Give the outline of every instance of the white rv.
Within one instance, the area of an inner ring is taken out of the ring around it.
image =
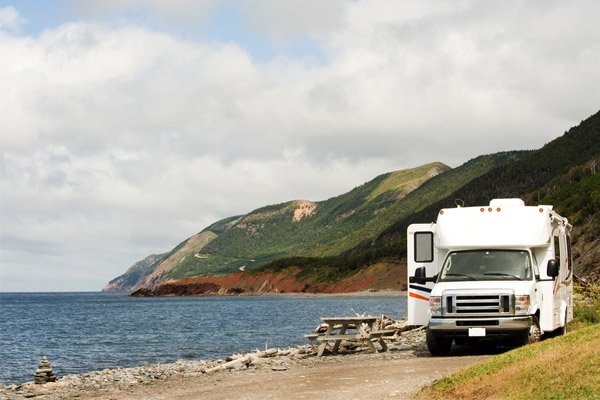
[[[526,206],[521,199],[494,199],[488,206],[448,208],[440,211],[436,223],[410,225],[407,232],[408,264],[408,321],[415,325],[427,325],[426,336],[428,349],[435,356],[449,353],[453,342],[466,343],[471,341],[513,339],[522,343],[536,342],[546,332],[565,333],[567,324],[573,317],[573,271],[569,236],[571,227],[566,218],[560,216],[548,205]]]

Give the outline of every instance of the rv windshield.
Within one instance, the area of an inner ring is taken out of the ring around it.
[[[532,279],[532,269],[530,256],[528,251],[514,250],[475,250],[473,251],[459,251],[449,253],[444,263],[440,276],[439,281],[489,280],[528,280]]]

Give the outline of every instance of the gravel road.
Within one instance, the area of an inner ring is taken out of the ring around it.
[[[297,366],[283,371],[261,370],[246,371],[239,373],[226,371],[218,375],[189,378],[177,377],[153,386],[140,387],[132,392],[115,394],[105,398],[118,399],[177,399],[181,400],[202,399],[371,399],[408,399],[422,387],[447,374],[488,358],[487,355],[460,356],[437,358],[405,354],[401,355],[370,357],[352,357],[342,360],[343,356],[335,356],[317,363]]]

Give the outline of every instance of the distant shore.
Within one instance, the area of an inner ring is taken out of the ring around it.
[[[127,295],[127,297],[212,297],[210,296],[219,297],[268,296],[278,296],[302,298],[337,297],[346,297],[350,298],[357,297],[407,297],[407,290],[401,290],[385,289],[379,290],[364,290],[348,292],[323,293],[305,292],[266,292],[262,293],[258,292],[232,293],[223,293],[207,292],[199,294],[178,294],[172,293],[158,294],[150,289],[142,288]]]
[[[186,277],[179,279],[170,279],[146,280],[135,284],[136,291],[133,297],[170,296],[211,296],[289,294],[321,294],[358,293],[363,296],[373,296],[370,292],[380,293],[384,295],[391,291],[407,291],[406,275],[406,264],[381,262],[362,269],[351,275],[344,278],[319,279],[316,275],[308,277],[302,274],[303,269],[296,267],[290,267],[280,270],[241,271],[222,276],[208,276]],[[103,291],[121,290],[123,286],[109,285]]]
[[[399,290],[364,290],[362,291],[351,292],[331,293],[278,293],[266,294],[264,295],[282,296],[299,297],[303,298],[320,297],[407,297],[407,291]]]

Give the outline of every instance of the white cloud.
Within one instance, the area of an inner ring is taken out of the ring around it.
[[[213,14],[219,2],[218,0],[171,0],[167,1],[161,0],[105,0],[101,1],[89,0],[68,0],[69,7],[80,14],[89,17],[116,16],[126,13],[135,13],[148,14],[152,15],[163,23],[173,24],[177,25],[182,23],[190,27],[194,24],[205,24]]]
[[[19,15],[18,11],[12,6],[8,6],[6,7],[0,7],[0,31],[19,32],[22,26],[28,21]]]
[[[276,41],[283,42],[301,37],[319,37],[340,28],[343,22],[346,2],[342,0],[331,0],[327,1],[317,0],[288,0],[284,1],[272,0],[245,0],[240,3],[239,7],[253,28]]]
[[[115,25],[84,21],[67,23],[36,36],[23,37],[15,29],[0,31],[0,52],[11,55],[0,63],[0,113],[2,201],[2,280],[20,289],[43,290],[22,277],[39,273],[41,264],[73,275],[73,288],[97,289],[148,253],[163,251],[220,218],[248,212],[259,206],[300,198],[318,201],[347,191],[381,173],[440,160],[454,166],[482,153],[539,147],[599,109],[598,69],[600,28],[593,19],[600,6],[594,2],[445,2],[411,1],[293,2],[289,10],[269,1],[260,0],[252,10],[247,2],[236,3],[246,16],[248,24],[281,43],[304,36],[316,41],[328,60],[325,64],[283,55],[258,64],[248,50],[235,42],[198,42],[124,22]],[[172,7],[171,14],[195,6],[188,3],[131,2],[80,3],[92,13],[117,13],[132,7]],[[209,13],[216,6],[207,0],[194,10]]]

